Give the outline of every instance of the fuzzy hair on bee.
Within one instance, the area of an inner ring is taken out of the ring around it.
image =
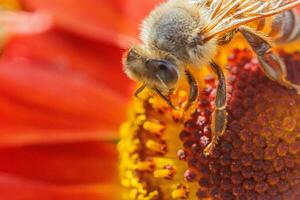
[[[164,94],[168,94],[177,87],[177,82],[185,70],[185,66],[191,65],[197,67],[207,64],[215,55],[217,49],[216,40],[213,39],[205,43],[201,42],[203,36],[199,33],[202,28],[209,23],[208,17],[209,13],[208,9],[202,5],[198,4],[194,4],[185,0],[170,0],[160,5],[152,11],[142,24],[141,29],[141,35],[142,45],[132,47],[124,57],[123,61],[125,73],[132,79],[141,82],[151,88],[156,88]]]
[[[173,55],[177,58],[181,65],[192,65],[196,67],[204,66],[202,64],[207,64],[215,55],[217,49],[216,40],[211,40],[206,43],[200,43],[203,36],[199,35],[201,29],[209,23],[209,10],[205,7],[198,4],[193,4],[185,0],[174,0],[164,4],[163,4],[150,13],[149,17],[144,20],[141,30],[141,38],[146,48],[151,50],[151,47],[155,47],[165,52],[171,53]]]
[[[141,39],[143,43],[132,47],[126,55],[130,55],[128,60],[123,59],[124,69],[125,73],[131,78],[145,84],[150,88],[156,87],[165,94],[169,91],[173,91],[177,84],[173,84],[185,70],[186,66],[201,67],[210,62],[216,54],[219,44],[224,43],[228,43],[234,35],[235,30],[246,23],[274,15],[289,9],[299,4],[299,0],[294,1],[282,0],[259,1],[253,0],[169,0],[156,7],[143,22],[141,28]],[[287,1],[290,3],[282,3]],[[148,69],[152,67],[156,69]]]
[[[176,109],[169,97],[178,86],[179,79],[185,77],[190,86],[189,96],[184,109],[186,110],[197,100],[198,94],[198,90],[197,81],[194,77],[189,68],[197,68],[208,65],[218,78],[219,81],[216,93],[215,110],[212,115],[212,133],[213,137],[212,141],[205,150],[208,155],[216,144],[218,137],[222,136],[226,128],[226,93],[226,81],[223,70],[214,60],[216,54],[219,46],[230,43],[233,37],[238,33],[243,36],[256,55],[262,69],[269,78],[290,89],[295,89],[300,95],[300,86],[293,83],[288,80],[286,67],[283,61],[272,48],[272,41],[280,43],[288,43],[300,38],[300,14],[292,9],[300,5],[300,0],[169,0],[156,7],[142,23],[140,37],[143,44],[135,45],[129,49],[123,58],[124,72],[132,79],[143,84],[136,92],[136,96],[146,87],[154,91],[170,105],[174,109]],[[268,26],[264,19],[273,17],[270,29],[271,31],[265,34],[263,32],[263,27]],[[256,28],[249,27],[248,24],[253,22],[257,24]]]

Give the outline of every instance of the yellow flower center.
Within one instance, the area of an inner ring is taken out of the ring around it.
[[[130,191],[122,199],[136,199],[140,200],[161,199],[257,199],[267,200],[272,199],[300,199],[300,96],[292,90],[287,89],[268,79],[258,68],[258,64],[249,51],[235,50],[233,54],[229,59],[230,73],[228,80],[229,92],[228,109],[228,125],[225,133],[211,155],[206,158],[203,154],[204,147],[211,141],[210,124],[216,85],[216,80],[211,76],[205,76],[199,99],[192,113],[184,113],[180,111],[173,111],[163,102],[149,92],[139,99],[134,100],[128,121],[121,126],[121,139],[118,146],[120,154],[120,175],[122,185]],[[300,82],[300,53],[283,54],[293,81]],[[184,103],[187,95],[185,91],[181,91],[172,99],[179,104]]]

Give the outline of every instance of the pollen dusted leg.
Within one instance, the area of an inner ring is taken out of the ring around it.
[[[160,90],[156,88],[153,88],[154,91],[168,104],[172,109],[176,110],[176,108],[172,103],[169,97],[168,97],[163,94],[162,94]]]
[[[134,95],[136,96],[134,97],[138,97],[141,92],[145,89],[147,85],[145,84],[144,84],[138,88]]]
[[[218,138],[223,135],[226,128],[227,121],[226,102],[226,98],[227,94],[226,89],[226,82],[224,74],[221,68],[216,63],[212,62],[210,64],[214,72],[217,76],[219,81],[216,93],[215,105],[215,109],[212,115],[212,121],[211,125],[212,139],[211,143],[205,148],[204,153],[205,155],[209,155],[211,153],[218,141]]]
[[[197,100],[198,94],[198,87],[197,83],[195,79],[190,71],[186,69],[185,72],[186,77],[189,84],[189,86],[190,88],[188,101],[185,107],[185,110],[187,110],[193,103],[194,102]]]
[[[271,79],[288,88],[296,90],[299,95],[300,93],[300,85],[294,84],[287,79],[287,71],[286,66],[282,59],[274,52],[272,50],[272,46],[262,37],[259,34],[252,30],[246,27],[240,27],[239,30],[243,35],[246,39],[254,51],[257,55],[261,67],[265,74]]]

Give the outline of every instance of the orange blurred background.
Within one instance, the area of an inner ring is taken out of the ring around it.
[[[0,18],[2,54],[0,60],[0,194],[0,200],[85,199],[112,199],[111,194],[118,180],[116,144],[119,125],[126,117],[126,112],[134,85],[122,72],[121,58],[123,52],[130,44],[138,39],[138,29],[140,21],[159,1],[155,0],[138,1],[132,0],[0,0],[0,4],[3,8]]]

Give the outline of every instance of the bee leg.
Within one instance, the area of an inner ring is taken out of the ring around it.
[[[217,76],[219,81],[216,93],[215,105],[215,109],[212,115],[211,129],[212,135],[212,140],[208,146],[204,149],[204,153],[206,156],[210,154],[217,144],[219,137],[223,135],[225,131],[227,123],[226,101],[227,92],[226,91],[226,82],[224,74],[220,66],[218,66],[215,62],[211,62],[210,64],[214,72]]]
[[[143,84],[142,86],[137,89],[135,93],[134,92],[135,97],[138,97],[141,92],[146,88],[146,84]]]
[[[159,89],[155,88],[152,89],[168,104],[172,109],[176,110],[178,109],[174,106],[169,98],[170,97],[167,97],[163,94],[162,93]]]
[[[193,76],[191,72],[189,70],[185,70],[185,74],[190,88],[188,101],[186,105],[185,106],[185,110],[189,110],[187,109],[197,100],[198,94],[198,86],[196,80]]]
[[[240,27],[239,30],[244,36],[254,51],[257,55],[261,67],[263,71],[271,80],[275,81],[284,86],[291,89],[295,89],[296,90],[299,95],[300,93],[300,85],[295,84],[288,80],[287,77],[287,71],[286,66],[283,60],[272,50],[272,46],[262,37],[254,31],[246,27]]]

